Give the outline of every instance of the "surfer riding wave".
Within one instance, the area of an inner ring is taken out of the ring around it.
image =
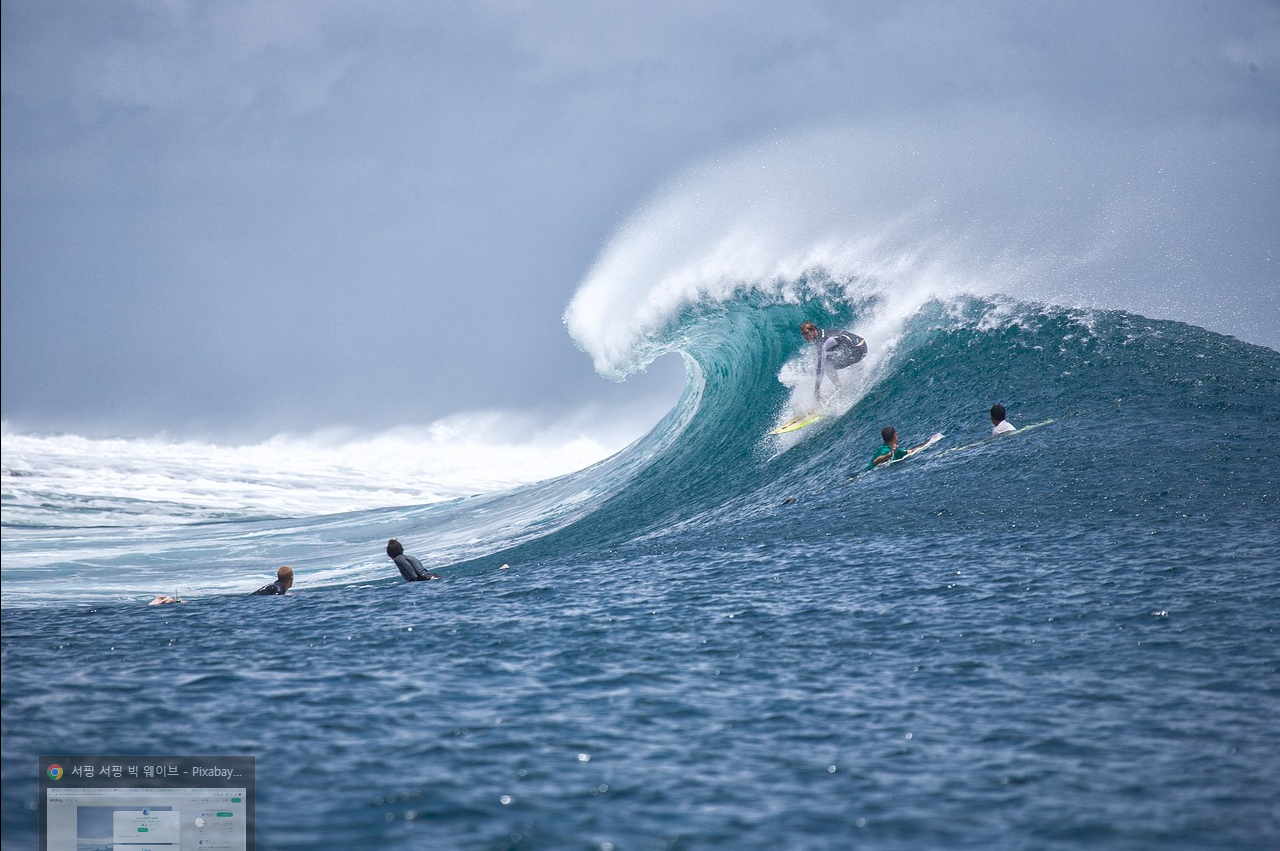
[[[800,327],[801,334],[806,341],[817,344],[819,352],[815,382],[815,398],[820,401],[823,375],[828,376],[838,391],[841,386],[838,371],[861,361],[867,353],[867,345],[864,338],[849,331],[839,331],[833,332],[822,329],[811,322],[805,322]]]

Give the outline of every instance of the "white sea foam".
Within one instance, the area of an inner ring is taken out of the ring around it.
[[[534,423],[530,417],[489,412],[455,415],[422,428],[403,427],[379,434],[363,436],[334,432],[305,435],[281,435],[261,443],[237,446],[187,440],[175,442],[164,439],[96,439],[73,435],[16,434],[6,423],[3,432],[3,484],[5,525],[127,525],[242,518],[247,516],[303,517],[390,506],[428,504],[476,494],[495,492],[579,470],[612,454],[638,435],[597,425],[585,414],[557,424]]]
[[[878,202],[873,210],[849,170],[853,167],[843,134],[825,133],[781,140],[743,151],[725,160],[703,164],[683,174],[624,226],[600,255],[564,313],[571,336],[591,355],[600,374],[617,379],[644,366],[654,353],[644,343],[659,334],[681,309],[699,302],[723,302],[747,290],[765,293],[782,302],[799,303],[813,294],[806,289],[805,274],[820,269],[833,276],[850,279],[850,299],[882,296],[885,283],[909,277],[920,279],[927,264],[919,243],[903,243],[902,233],[918,211],[900,211],[888,216]],[[904,316],[913,311],[906,305],[897,311]]]
[[[1207,131],[1184,128],[1177,133],[1105,140],[1062,125],[1051,116],[991,113],[789,134],[695,166],[674,178],[615,233],[582,282],[563,316],[570,333],[603,376],[619,379],[644,367],[660,350],[650,344],[691,304],[723,302],[748,290],[797,304],[814,295],[804,289],[805,276],[815,270],[844,285],[849,302],[877,305],[858,330],[870,339],[889,339],[929,298],[1002,293],[1024,299],[1091,308],[1113,308],[1184,321],[1257,339],[1259,331],[1243,305],[1266,298],[1269,271],[1243,266],[1240,257],[1257,255],[1246,228],[1233,228],[1222,203],[1252,185],[1257,142],[1247,135],[1228,144]],[[1236,283],[1205,294],[1203,281],[1227,275]],[[1204,208],[1220,209],[1214,229],[1204,228]],[[1206,180],[1206,161],[1224,179]],[[1238,232],[1241,245],[1226,236]]]

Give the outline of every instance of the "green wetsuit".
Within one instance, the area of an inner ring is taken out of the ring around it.
[[[874,462],[876,458],[892,453],[892,457],[883,463],[899,460],[907,456],[908,451],[902,448],[894,449],[887,444],[884,444],[873,454],[872,459],[866,470],[872,470],[877,466]]]

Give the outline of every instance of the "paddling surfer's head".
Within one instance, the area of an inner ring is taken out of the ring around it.
[[[395,539],[389,539],[386,550],[388,556],[393,559],[403,554],[404,550],[403,547],[399,541]]]
[[[801,334],[807,342],[814,342],[819,336],[819,329],[813,322],[804,322],[800,327]]]
[[[882,429],[881,435],[884,443],[891,446],[896,444],[897,439],[896,430],[891,426],[887,426]]]
[[[293,579],[293,569],[289,566],[283,566],[279,568],[277,575],[278,581],[283,581],[285,589],[287,590],[292,587]]]
[[[1006,419],[1006,410],[1003,405],[998,403],[993,405],[990,411],[990,417],[993,424],[998,424]]]

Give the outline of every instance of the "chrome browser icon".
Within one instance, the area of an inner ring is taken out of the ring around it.
[[[63,775],[63,768],[57,764],[50,764],[47,769],[47,775],[52,780],[59,780]]]

